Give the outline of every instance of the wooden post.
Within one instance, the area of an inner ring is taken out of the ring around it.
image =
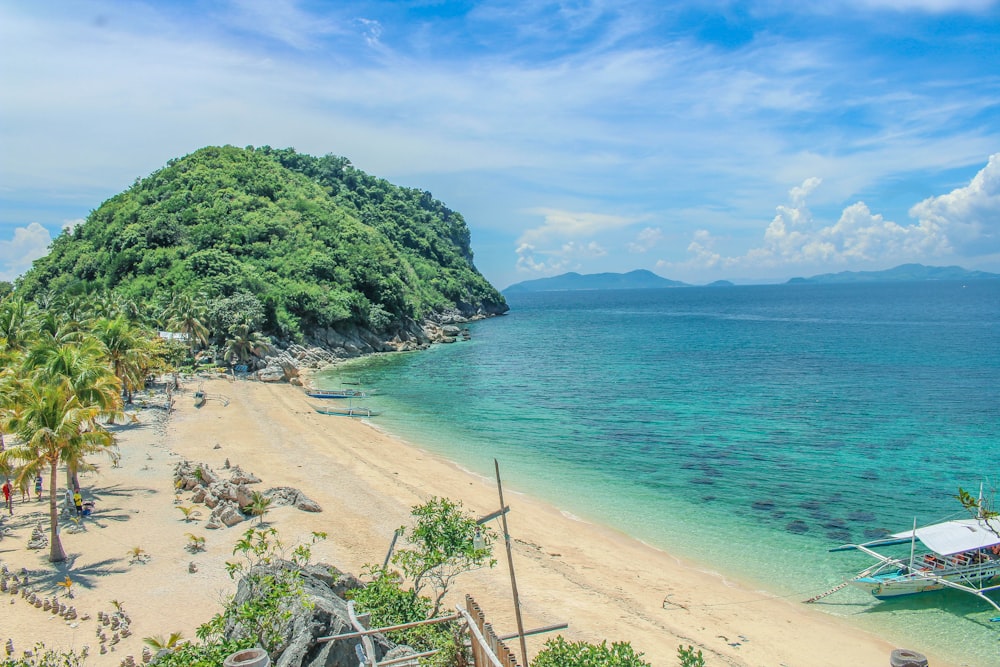
[[[510,576],[516,622],[521,653],[521,658],[525,665],[529,664],[527,653],[518,593],[514,568],[512,558],[512,552],[506,516],[506,513],[501,514],[503,531]],[[500,504],[501,509],[505,507],[498,461],[494,459]]]
[[[387,569],[390,560],[393,553],[396,542],[400,534],[402,529],[397,528],[395,531],[385,558],[383,565],[383,570]]]

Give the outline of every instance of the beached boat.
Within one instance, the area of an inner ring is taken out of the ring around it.
[[[845,583],[867,591],[877,599],[884,600],[949,588],[975,595],[1000,612],[1000,605],[985,594],[1000,589],[1000,520],[981,517],[948,521],[896,533],[886,538],[865,543],[840,546],[830,551],[858,550],[876,559],[876,563]],[[887,555],[874,550],[905,544],[910,544],[909,554],[898,556]],[[991,620],[1000,621],[1000,617]]]
[[[381,413],[366,407],[351,406],[345,407],[327,407],[313,406],[314,410],[320,414],[356,417],[369,417],[376,416]]]
[[[313,398],[328,399],[367,398],[374,391],[370,390],[363,390],[347,388],[343,389],[328,390],[312,389],[305,390],[306,395]]]

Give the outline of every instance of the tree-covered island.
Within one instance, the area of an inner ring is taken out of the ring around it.
[[[474,267],[469,230],[463,218],[425,191],[399,187],[354,168],[346,158],[329,155],[319,158],[284,149],[207,147],[175,160],[98,206],[83,223],[55,238],[50,252],[17,281],[16,292],[25,298],[113,291],[132,302],[160,309],[179,294],[210,306],[224,304],[244,326],[279,340],[326,344],[346,332],[369,332],[383,341],[410,341],[421,338],[421,323],[470,319],[501,314],[508,309],[503,297]]]

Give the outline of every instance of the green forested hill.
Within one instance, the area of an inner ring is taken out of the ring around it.
[[[474,267],[469,231],[462,217],[423,191],[398,187],[354,168],[347,159],[330,155],[317,158],[286,149],[207,147],[174,161],[93,210],[85,222],[54,240],[50,254],[39,260],[17,285],[28,297],[46,290],[114,289],[140,301],[181,292],[219,297],[251,292],[265,304],[268,333],[287,338],[349,323],[384,332],[408,322],[457,308],[465,316],[506,312],[504,299]]]

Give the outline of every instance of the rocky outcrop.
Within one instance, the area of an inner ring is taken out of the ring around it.
[[[225,479],[206,465],[184,461],[176,465],[174,476],[175,488],[181,491],[192,491],[191,502],[204,505],[212,511],[204,528],[215,529],[233,526],[247,519],[244,509],[252,504],[254,491],[250,486],[262,482],[257,476],[236,466],[228,468],[229,478]],[[263,497],[270,498],[272,506],[291,505],[302,511],[321,512],[321,506],[297,489],[289,487],[275,487],[262,492]]]
[[[256,377],[263,382],[285,382],[301,384],[300,374],[307,369],[318,369],[343,360],[383,352],[411,351],[425,349],[434,343],[449,343],[469,339],[469,331],[460,325],[476,320],[503,314],[507,309],[505,304],[492,309],[476,308],[459,304],[463,307],[433,313],[421,323],[408,321],[385,332],[377,333],[355,324],[343,324],[335,327],[318,329],[309,333],[307,346],[289,342],[279,345],[272,353],[259,363]]]
[[[294,601],[291,608],[292,615],[281,635],[285,640],[271,653],[272,663],[275,667],[356,667],[358,660],[356,647],[360,642],[359,638],[320,642],[319,638],[354,632],[348,611],[348,604],[344,597],[348,591],[363,586],[354,576],[341,573],[334,568],[318,564],[301,568],[286,561],[279,561],[273,564],[256,568],[251,573],[251,577],[273,577],[282,570],[299,571],[304,595],[301,600]],[[245,578],[239,582],[233,603],[238,605],[250,600],[255,588]],[[384,637],[376,634],[371,637],[375,646],[376,659],[380,660],[395,647]],[[241,636],[241,627],[231,625],[225,629],[227,638],[234,639]]]
[[[310,333],[310,343],[327,351],[337,359],[346,359],[381,352],[406,351],[426,348],[432,341],[417,323],[411,321],[381,334],[377,334],[365,328],[352,324],[316,330]]]

